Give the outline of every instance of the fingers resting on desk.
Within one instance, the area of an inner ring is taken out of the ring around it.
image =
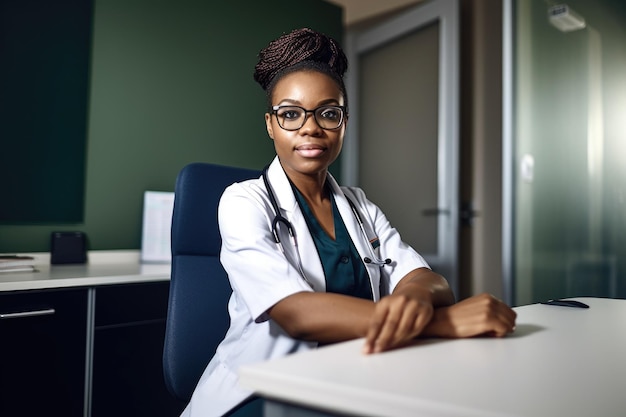
[[[418,336],[428,324],[433,316],[433,307],[430,301],[404,295],[393,294],[383,298],[377,303],[369,326],[363,351],[365,354],[381,352],[400,345]]]
[[[435,311],[433,318],[425,330],[424,335],[431,336],[455,338],[462,338],[478,336],[491,336],[502,337],[515,330],[516,312],[503,302],[489,294],[481,294],[476,296],[468,298],[450,306],[440,308]]]
[[[479,336],[488,336],[503,337],[515,330],[516,312],[503,302],[489,294],[481,294],[463,300],[455,304],[434,309],[430,303],[417,300],[406,297],[393,295],[383,298],[377,305],[366,338],[363,352],[367,354],[380,352],[397,347],[418,336],[454,338],[465,338]]]

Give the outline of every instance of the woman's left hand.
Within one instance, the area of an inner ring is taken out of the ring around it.
[[[401,345],[418,336],[430,321],[433,316],[434,307],[429,300],[403,294],[393,294],[383,298],[376,304],[367,333],[363,352],[367,354],[381,352]]]
[[[376,353],[400,346],[420,335],[433,318],[435,307],[454,304],[454,297],[445,279],[427,268],[417,268],[402,278],[391,295],[384,297],[375,304],[374,312],[370,320],[363,349],[365,354]]]

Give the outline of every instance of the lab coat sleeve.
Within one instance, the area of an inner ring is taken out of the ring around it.
[[[381,268],[381,278],[386,284],[391,292],[402,278],[414,269],[424,267],[429,268],[428,264],[422,256],[410,246],[402,240],[400,233],[391,224],[381,209],[367,198],[363,190],[357,187],[349,187],[346,191],[346,187],[342,187],[345,194],[354,197],[364,218],[364,222],[368,222],[369,226],[373,228],[374,233],[379,239],[380,244],[379,255],[380,259],[392,259],[392,264]]]
[[[302,291],[312,291],[311,287],[302,278],[296,266],[289,262],[274,242],[271,230],[274,213],[266,198],[250,182],[234,184],[227,188],[221,198],[218,210],[218,219],[222,242],[220,260],[228,275],[231,286],[246,306],[253,320],[260,322],[268,319],[267,310],[279,301],[288,296]]]

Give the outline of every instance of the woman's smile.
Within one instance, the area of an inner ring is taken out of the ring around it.
[[[318,144],[312,144],[308,143],[306,144],[300,145],[295,148],[295,151],[301,156],[305,158],[316,158],[322,155],[326,151],[326,147],[322,146]]]

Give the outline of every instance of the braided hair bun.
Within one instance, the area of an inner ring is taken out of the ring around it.
[[[270,100],[272,91],[277,81],[287,74],[299,70],[315,70],[327,74],[337,82],[345,98],[347,99],[343,78],[348,66],[348,61],[338,42],[324,34],[308,28],[297,29],[274,40],[259,53],[259,60],[255,67],[254,78],[267,93]]]

